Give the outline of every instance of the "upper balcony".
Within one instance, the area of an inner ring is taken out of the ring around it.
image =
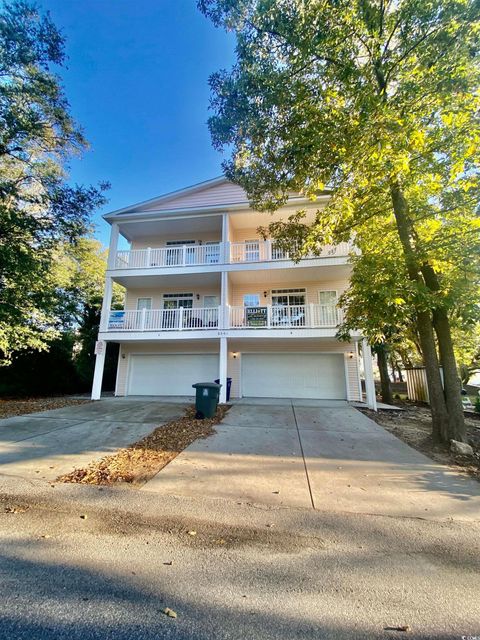
[[[117,251],[113,265],[114,270],[148,270],[152,272],[165,269],[174,271],[180,268],[201,267],[218,267],[214,270],[224,269],[227,265],[229,270],[238,266],[261,266],[267,263],[282,263],[289,262],[293,264],[290,255],[274,242],[270,240],[256,240],[240,242],[206,242],[202,244],[182,244],[171,246]],[[300,262],[313,261],[312,264],[346,264],[349,255],[354,249],[352,243],[346,242],[336,245],[327,245],[317,254],[313,253],[303,256]]]

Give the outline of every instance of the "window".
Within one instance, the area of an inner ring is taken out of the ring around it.
[[[163,309],[175,309],[183,307],[183,308],[192,309],[193,307],[193,293],[171,293],[163,295]]]
[[[170,249],[167,253],[167,265],[171,266],[174,265],[182,264],[183,260],[183,246],[186,245],[185,258],[185,264],[194,264],[195,260],[195,251],[194,247],[197,241],[193,240],[173,240],[166,242],[166,246]]]
[[[319,291],[319,303],[322,305],[329,305],[333,306],[336,305],[337,299],[337,292],[333,290],[326,290],[322,291]]]
[[[280,289],[278,290],[272,290],[272,302],[273,306],[296,306],[305,305],[306,289]]]
[[[259,294],[245,294],[243,297],[244,307],[255,307],[260,305],[260,298]]]
[[[321,326],[336,326],[338,323],[338,314],[336,305],[337,303],[337,292],[332,290],[325,290],[323,291],[319,291],[319,298],[320,308],[319,319]]]
[[[207,308],[211,308],[218,307],[219,305],[219,300],[218,296],[213,295],[208,295],[204,296],[204,307]]]
[[[141,310],[145,309],[147,310],[151,310],[152,306],[152,298],[148,297],[149,298],[138,298],[137,301],[137,310]]]
[[[305,307],[306,289],[279,289],[277,290],[272,290],[272,323],[276,326],[282,327],[301,326],[305,326]]]

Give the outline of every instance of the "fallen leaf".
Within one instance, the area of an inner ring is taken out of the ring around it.
[[[166,607],[161,611],[167,616],[173,618],[177,618],[177,613],[173,610],[168,607]]]
[[[82,514],[81,516],[80,514],[80,518],[85,520],[87,519],[87,515],[86,514]]]
[[[187,532],[188,534],[188,535],[192,536],[196,536],[197,534],[198,533],[194,530],[191,530]]]
[[[399,626],[388,626],[383,629],[386,631],[393,631],[408,632],[410,629],[411,628],[407,625],[401,625]]]

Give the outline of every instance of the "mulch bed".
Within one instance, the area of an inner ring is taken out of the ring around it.
[[[376,413],[370,410],[361,408],[361,411],[380,425],[397,437],[437,462],[454,468],[458,471],[466,473],[480,481],[480,414],[465,414],[468,440],[474,451],[474,456],[459,456],[451,453],[448,445],[442,445],[434,444],[431,434],[432,426],[430,411],[426,405],[417,405],[410,403],[397,403],[404,411],[380,410]]]
[[[50,397],[51,398],[39,397],[30,398],[16,399],[10,398],[0,399],[0,419],[18,416],[65,407],[68,406],[82,404],[90,402],[90,400]]]
[[[214,425],[219,424],[230,407],[226,405],[220,405],[217,410],[217,414],[213,418],[201,420],[195,419],[195,410],[193,406],[187,409],[185,416],[156,428],[152,433],[125,448],[119,449],[116,453],[93,462],[84,468],[76,469],[72,472],[57,478],[57,482],[70,483],[78,483],[98,485],[109,485],[123,483],[138,485],[144,484],[176,457],[179,453],[196,440],[200,438],[206,438],[215,433]]]

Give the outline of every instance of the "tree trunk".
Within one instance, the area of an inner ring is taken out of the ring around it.
[[[387,352],[385,345],[384,344],[375,346],[375,350],[377,355],[377,361],[380,375],[381,387],[381,393],[382,401],[387,404],[393,404],[393,398],[391,384],[388,371]]]
[[[447,441],[449,432],[449,417],[439,369],[439,365],[434,336],[432,318],[429,311],[420,311],[417,315],[416,324],[426,372],[432,418],[432,436],[435,441]],[[410,280],[419,284],[423,284],[419,265],[415,255],[410,236],[410,222],[408,216],[408,206],[401,188],[398,182],[394,181],[390,187],[391,198],[398,232],[404,254],[407,270]]]
[[[433,310],[433,322],[439,346],[441,364],[443,368],[444,388],[447,408],[449,416],[449,439],[467,442],[466,430],[461,395],[461,382],[459,376],[454,352],[449,319],[446,310],[440,307]],[[423,265],[422,270],[426,285],[433,291],[440,291],[440,285],[437,275],[431,265]]]

